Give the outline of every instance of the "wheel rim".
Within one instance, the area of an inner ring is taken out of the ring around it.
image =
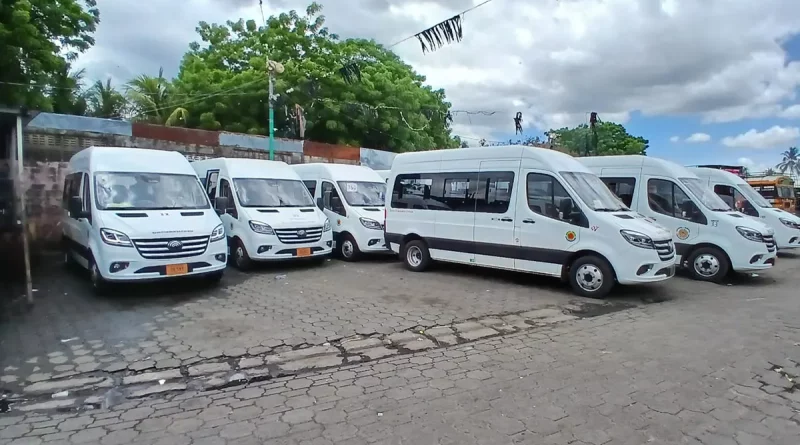
[[[238,266],[242,266],[244,262],[244,251],[243,247],[239,246],[238,246],[236,250],[236,263]]]
[[[419,267],[422,263],[422,252],[420,248],[416,246],[412,246],[407,249],[407,253],[406,257],[408,264],[414,267]]]
[[[342,253],[344,257],[348,258],[352,257],[354,251],[354,247],[353,243],[349,240],[345,240],[342,244]]]
[[[719,259],[714,255],[706,253],[698,256],[694,261],[693,265],[695,272],[704,277],[712,277],[719,273],[721,267]]]
[[[604,280],[603,273],[596,265],[590,264],[582,264],[576,272],[576,281],[580,288],[586,291],[591,292],[596,291],[602,287]]]

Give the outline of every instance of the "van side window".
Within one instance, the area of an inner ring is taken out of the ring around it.
[[[506,213],[509,207],[514,179],[514,172],[480,172],[475,197],[475,212],[484,213]]]
[[[735,187],[726,185],[718,184],[714,186],[714,192],[731,208],[748,215],[758,217],[759,215],[757,210]]]
[[[227,213],[234,217],[238,219],[238,212],[236,206],[236,202],[234,198],[234,194],[229,181],[225,179],[221,179],[219,183],[219,196],[227,198],[228,201],[227,206]]]
[[[218,177],[219,177],[219,170],[215,170],[208,172],[205,182],[206,191],[210,199],[212,200],[216,197]]]
[[[433,184],[433,174],[401,174],[396,176],[392,192],[392,199],[390,205],[393,208],[430,209],[428,204],[433,201],[431,197]],[[453,192],[457,197],[459,188],[457,185],[450,185],[449,183],[447,187],[454,187]],[[447,193],[443,190],[439,197]],[[445,204],[439,203],[443,206]]]
[[[601,178],[611,192],[615,194],[626,206],[631,207],[636,183],[636,179],[632,177],[627,177],[625,178]]]
[[[64,188],[62,196],[62,204],[65,209],[68,209],[69,203],[70,198],[77,197],[81,197],[80,190],[82,179],[82,173],[73,173],[65,176],[65,181]]]
[[[527,199],[529,208],[534,212],[551,218],[567,222],[571,222],[575,205],[571,197],[560,182],[552,176],[536,173],[529,173],[527,177]],[[564,214],[566,204],[571,204],[568,213]]]
[[[83,188],[82,207],[83,212],[91,212],[90,184],[89,175],[84,173],[83,178]]]
[[[433,208],[437,210],[445,210],[461,212],[475,212],[475,193],[478,178],[476,173],[444,173],[437,175],[430,175],[429,196],[426,198],[434,204]],[[441,203],[441,207],[434,206]]]
[[[302,182],[304,183],[304,184],[313,198],[314,198],[317,185],[317,181],[315,180],[307,180]]]
[[[671,181],[658,179],[648,179],[648,199],[649,207],[655,212],[681,219],[692,221],[703,224],[707,223],[706,219],[696,205],[685,193],[681,188]]]
[[[344,214],[344,208],[340,197],[334,185],[330,182],[326,181],[322,181],[322,189],[323,207],[338,214]]]

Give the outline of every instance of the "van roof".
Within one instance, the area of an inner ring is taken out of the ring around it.
[[[175,151],[158,150],[122,147],[93,146],[80,151],[71,157],[69,165],[72,170],[116,172],[139,172],[177,174],[196,174],[184,155]]]
[[[240,178],[257,178],[280,179],[289,179],[298,180],[299,176],[289,165],[281,161],[275,161],[255,159],[237,158],[216,158],[212,159],[195,161],[191,163],[195,170],[200,171],[205,171],[215,169],[224,169],[231,179]]]
[[[737,175],[727,171],[713,168],[695,167],[690,167],[689,170],[696,174],[699,177],[705,179],[709,179],[716,182],[736,184],[747,183],[744,179]]]
[[[667,160],[641,155],[620,155],[616,156],[598,156],[578,158],[583,164],[591,168],[642,168],[646,167],[653,168],[661,172],[664,176],[668,176],[678,178],[691,178],[698,177],[691,170],[679,164]]]
[[[307,163],[309,164],[295,164],[291,166],[302,178],[317,177],[326,174],[333,180],[340,181],[340,180],[362,182],[375,182],[384,183],[384,179],[374,170],[369,167],[349,164]]]
[[[553,171],[591,172],[591,171],[570,155],[552,149],[519,145],[449,149],[445,149],[419,152],[410,152],[398,154],[395,158],[392,165],[393,170],[406,164],[425,163],[442,161],[471,160],[477,161],[489,159],[493,160],[514,159],[534,159],[549,167]]]

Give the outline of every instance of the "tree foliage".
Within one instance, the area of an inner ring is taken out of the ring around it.
[[[599,122],[595,125],[596,133],[596,144],[593,140],[593,135],[590,126],[584,123],[573,128],[564,128],[548,131],[549,136],[555,140],[556,144],[567,149],[574,155],[604,156],[611,155],[629,155],[633,154],[646,155],[646,151],[649,146],[649,141],[641,137],[630,135],[622,125],[611,122]]]
[[[253,21],[230,21],[223,25],[201,22],[197,28],[201,42],[192,43],[181,64],[179,73],[174,82],[176,89],[190,96],[185,105],[189,112],[186,126],[255,134],[268,134],[268,79],[266,67],[268,59],[280,62],[286,68],[275,79],[275,136],[298,137],[298,123],[294,116],[295,104],[301,106],[306,122],[305,138],[317,141],[402,151],[459,146],[451,135],[448,111],[450,107],[443,91],[422,85],[425,79],[390,51],[373,41],[358,39],[341,40],[324,26],[324,16],[320,15],[321,6],[313,2],[302,16],[293,11],[270,17],[265,26],[259,26]],[[338,71],[344,66],[357,67],[358,79],[348,82]]]
[[[783,158],[781,162],[776,165],[776,169],[783,174],[800,175],[800,150],[796,147],[791,147],[782,153]]]
[[[0,82],[0,103],[9,106],[23,106],[45,110],[52,110],[56,104],[64,110],[66,98],[55,91],[69,81],[69,63],[94,44],[93,33],[100,18],[95,0],[23,0],[9,1],[3,0],[0,4]]]
[[[175,87],[169,80],[164,77],[162,67],[156,77],[143,74],[136,77],[127,84],[126,94],[132,114],[132,119],[135,121],[168,126],[185,126],[189,115],[188,110],[177,103],[184,97],[177,92]]]
[[[121,119],[125,114],[127,110],[127,102],[125,98],[111,83],[111,78],[104,82],[97,80],[88,91],[89,115],[95,117],[113,119]]]

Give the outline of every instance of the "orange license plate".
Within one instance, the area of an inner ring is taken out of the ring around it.
[[[188,264],[175,264],[171,265],[166,265],[166,275],[170,276],[175,275],[180,275],[188,273]]]
[[[304,257],[312,255],[311,254],[311,248],[298,248],[296,251],[296,256],[300,257]]]

